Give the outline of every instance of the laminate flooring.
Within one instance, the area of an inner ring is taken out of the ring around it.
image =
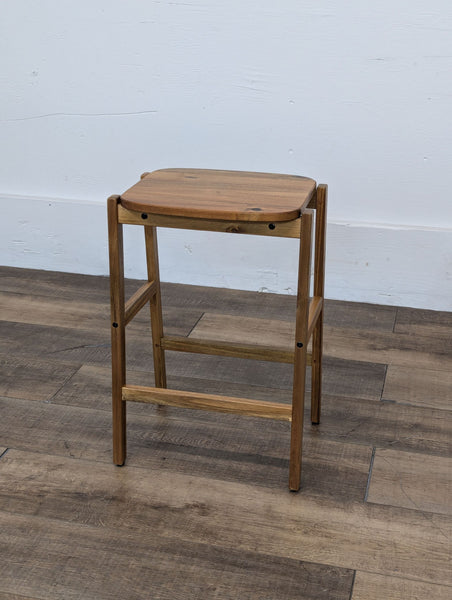
[[[128,465],[116,468],[111,461],[109,298],[107,278],[17,269],[2,267],[0,279],[0,600],[214,599],[267,600],[369,600],[448,599],[452,597],[452,460],[451,455],[452,411],[452,313],[333,301],[326,302],[324,388],[321,424],[314,428],[305,420],[302,487],[298,495],[287,491],[289,423],[133,403],[128,404]],[[167,334],[291,346],[294,297],[163,283],[164,326]],[[290,403],[291,371],[290,365],[167,352],[168,384],[173,388]],[[154,383],[148,314],[144,308],[127,330],[128,382],[141,385]],[[127,281],[129,296],[139,283]]]

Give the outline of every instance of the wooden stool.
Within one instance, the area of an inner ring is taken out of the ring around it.
[[[111,196],[108,201],[112,337],[113,460],[116,465],[123,465],[126,457],[126,400],[208,410],[291,421],[289,488],[297,492],[300,486],[301,462],[306,366],[312,365],[311,422],[318,425],[320,417],[326,211],[327,187],[305,177],[259,173],[188,169],[166,169],[144,174],[140,181],[120,196]],[[283,351],[275,348],[163,335],[162,312],[156,231],[157,227],[201,230],[294,238],[299,238],[300,244],[294,350]],[[286,404],[172,390],[166,389],[165,350],[173,350],[294,364],[292,405]],[[126,384],[125,327],[148,301],[150,303],[155,381],[155,387],[146,387]],[[124,296],[124,278],[122,224],[144,225],[148,280],[126,303]],[[315,245],[313,298],[310,293],[312,230],[315,213]],[[312,335],[312,354],[306,351]]]

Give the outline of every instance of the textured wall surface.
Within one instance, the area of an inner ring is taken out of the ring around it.
[[[34,266],[89,272],[98,261],[100,270],[106,270],[103,220],[80,224],[77,235],[98,237],[96,260],[84,260],[69,220],[78,202],[102,203],[109,194],[122,192],[144,171],[170,166],[206,167],[305,174],[330,185],[329,223],[334,227],[329,252],[330,296],[339,297],[357,281],[367,281],[370,266],[399,238],[390,261],[380,261],[386,269],[373,271],[374,282],[361,297],[378,303],[390,281],[388,303],[398,303],[402,285],[404,302],[418,305],[419,268],[426,269],[421,294],[427,307],[431,273],[437,273],[445,298],[452,287],[452,217],[450,183],[452,124],[452,5],[446,0],[381,1],[370,5],[354,0],[346,3],[335,0],[240,1],[236,0],[132,1],[98,0],[89,3],[20,0],[3,4],[0,25],[0,73],[2,88],[0,99],[0,196],[3,218],[2,262],[27,266],[32,254]],[[249,286],[282,291],[291,286],[274,278],[273,254],[284,260],[285,246],[263,249],[253,282],[243,275]],[[380,231],[379,242],[371,251],[349,231],[357,223]],[[183,271],[173,259],[169,278],[178,281],[196,272],[196,253],[187,253]],[[224,254],[224,242],[211,235],[201,243],[208,243],[212,253]],[[430,245],[420,261],[414,258],[423,232]],[[61,239],[58,250],[49,250],[44,230]],[[346,261],[338,265],[337,258],[356,255],[362,275]],[[339,287],[334,283],[342,271],[351,285]],[[179,244],[190,246],[191,236],[175,234]],[[97,208],[79,204],[85,214],[98,215]],[[411,227],[415,233],[394,238],[397,227],[402,232]],[[58,211],[41,211],[49,198]],[[432,271],[426,262],[431,253],[436,265]],[[238,257],[234,269],[241,269],[243,260]],[[66,207],[68,219],[57,217]],[[162,243],[169,243],[171,236],[163,236]]]

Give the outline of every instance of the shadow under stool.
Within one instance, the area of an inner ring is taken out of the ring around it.
[[[297,491],[300,486],[305,387],[307,365],[312,367],[311,406],[311,422],[318,425],[320,418],[322,364],[322,347],[327,186],[305,177],[263,173],[191,169],[164,169],[142,175],[141,180],[120,196],[111,196],[108,200],[108,221],[110,265],[112,354],[113,462],[122,466],[126,458],[126,402],[134,401],[291,421],[289,477],[289,490]],[[163,329],[157,239],[157,227],[212,231],[299,239],[298,287],[295,320],[295,342],[293,350],[219,341],[209,341],[180,336],[164,336]],[[199,353],[294,364],[292,403],[287,404],[167,389],[165,363],[165,350]],[[155,387],[126,385],[125,327],[148,302],[150,306],[155,382]],[[148,280],[127,302],[124,293],[123,224],[144,226]],[[311,292],[311,265],[314,271],[312,297]],[[308,344],[312,337],[312,352],[308,354]],[[314,237],[315,252],[312,259],[312,242]]]

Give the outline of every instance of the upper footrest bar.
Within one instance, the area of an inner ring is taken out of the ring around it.
[[[290,404],[285,404],[216,395],[141,386],[127,385],[122,387],[122,397],[124,401],[132,401],[173,406],[184,408],[207,410],[226,413],[288,421],[291,421],[292,408]]]
[[[210,340],[182,337],[184,336],[164,336],[161,341],[162,347],[166,350],[188,352],[211,355],[215,355],[273,362],[286,363],[292,364],[294,361],[294,351],[281,349],[268,346],[249,345],[232,342],[228,342],[217,340]],[[308,355],[308,364],[310,364],[310,355]]]
[[[154,296],[156,292],[157,286],[155,281],[152,281],[145,284],[139,288],[125,304],[125,324],[127,325],[148,301]]]
[[[118,207],[118,221],[122,224],[142,225],[146,226],[220,232],[241,234],[258,235],[288,238],[300,238],[300,217],[290,221],[276,222],[254,222],[230,221],[172,216],[138,212],[127,209],[120,205]]]

